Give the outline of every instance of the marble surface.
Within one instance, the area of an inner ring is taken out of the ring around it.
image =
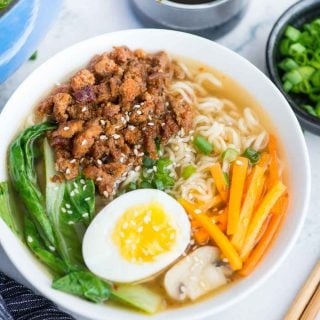
[[[320,138],[306,131],[305,136],[310,155],[312,170],[312,191],[310,207],[305,225],[299,239],[287,259],[269,280],[261,287],[245,299],[219,315],[209,319],[240,320],[277,320],[282,319],[291,302],[319,257],[320,249],[320,199],[319,195],[320,185],[320,154],[319,150]],[[6,83],[0,85],[0,111],[12,93],[31,71],[57,52],[81,40],[103,33],[124,29],[144,27],[133,15],[129,4],[130,0],[65,0],[61,13],[39,48],[37,61],[27,61]],[[218,40],[218,42],[236,51],[245,57],[263,71],[265,71],[265,48],[267,37],[273,24],[277,18],[295,0],[270,0],[266,1],[252,0],[248,10],[242,22],[231,32],[226,36]],[[0,269],[26,285],[31,286],[21,276],[10,262],[0,247]]]

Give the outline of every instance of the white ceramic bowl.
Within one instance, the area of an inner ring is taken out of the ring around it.
[[[294,115],[285,99],[267,77],[250,63],[235,53],[213,42],[193,35],[172,31],[145,29],[116,32],[99,36],[79,43],[59,53],[50,59],[31,74],[20,86],[9,100],[0,116],[0,181],[7,179],[6,153],[9,145],[23,121],[30,113],[36,102],[50,90],[55,83],[62,81],[78,69],[86,65],[92,56],[97,53],[107,51],[116,45],[126,45],[132,48],[143,48],[149,51],[165,50],[173,54],[191,57],[217,69],[241,83],[260,103],[272,121],[280,141],[284,148],[284,154],[288,171],[288,179],[290,194],[290,202],[287,217],[280,233],[271,250],[251,276],[242,280],[232,287],[213,298],[183,308],[162,312],[151,317],[106,304],[98,305],[88,302],[74,296],[50,289],[51,278],[45,269],[11,232],[0,218],[0,238],[1,244],[13,263],[28,281],[44,295],[62,307],[80,315],[95,319],[110,319],[114,320],[127,319],[133,320],[150,318],[155,319],[195,320],[217,313],[227,308],[247,295],[263,283],[279,266],[288,254],[294,243],[301,229],[306,215],[310,191],[310,171],[308,155],[302,132]]]

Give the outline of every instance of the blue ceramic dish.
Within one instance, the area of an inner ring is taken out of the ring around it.
[[[0,83],[4,82],[13,72],[37,50],[39,43],[42,39],[55,19],[60,8],[62,0],[13,0],[11,4],[5,9],[0,11]]]

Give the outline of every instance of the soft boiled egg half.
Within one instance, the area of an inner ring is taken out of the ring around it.
[[[147,278],[155,274],[175,261],[186,249],[190,241],[190,223],[184,208],[173,198],[162,191],[150,189],[142,189],[127,193],[115,199],[103,209],[93,220],[85,233],[82,246],[84,261],[91,272],[104,279],[117,282],[133,282]]]

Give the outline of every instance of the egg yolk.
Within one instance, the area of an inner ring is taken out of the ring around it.
[[[158,202],[153,202],[133,206],[127,209],[119,219],[113,232],[112,239],[117,246],[122,257],[133,263],[142,263],[154,261],[157,256],[169,251],[176,242],[176,230],[173,226],[170,216],[167,215],[162,205]]]

